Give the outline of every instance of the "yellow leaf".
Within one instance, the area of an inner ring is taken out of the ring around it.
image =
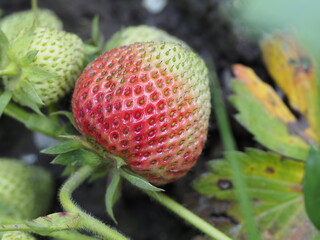
[[[251,68],[244,66],[240,64],[236,64],[232,67],[236,78],[245,84],[250,91],[266,108],[271,115],[280,119],[285,123],[290,123],[296,122],[296,118],[290,111],[280,98],[272,88],[261,80],[260,79]]]
[[[259,102],[261,102],[263,105],[271,115],[279,119],[286,124],[289,130],[297,135],[298,135],[308,142],[312,139],[312,140],[316,141],[316,136],[314,132],[310,128],[304,129],[300,127],[297,119],[296,118],[281,99],[277,94],[274,89],[260,79],[251,68],[244,66],[240,64],[234,64],[233,67],[233,71],[236,78],[243,83]]]
[[[316,99],[317,93],[316,80],[315,63],[311,57],[306,52],[294,37],[295,36],[279,32],[276,33],[267,37],[262,41],[260,46],[262,51],[264,61],[269,72],[277,84],[284,92],[287,96],[292,107],[297,110],[306,117],[311,128],[316,132],[318,127],[316,121]]]

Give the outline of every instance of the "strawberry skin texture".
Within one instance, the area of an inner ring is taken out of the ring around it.
[[[48,172],[41,168],[33,166],[29,166],[17,160],[0,158],[0,207],[0,213],[17,219],[31,219],[45,214],[49,207],[53,193],[53,180],[51,176]],[[1,209],[4,209],[8,212],[2,213]]]
[[[184,47],[189,49],[190,48],[186,43],[162,30],[152,26],[144,25],[139,25],[137,26],[132,26],[124,28],[117,32],[107,41],[106,46],[106,50],[110,50],[117,47],[121,46],[128,45],[138,42],[166,42],[179,43]]]
[[[5,86],[8,90],[13,90],[19,86],[20,81],[27,80],[31,83],[36,93],[41,100],[44,106],[54,103],[61,99],[67,93],[73,88],[75,82],[83,69],[85,59],[84,48],[84,43],[77,35],[63,31],[60,31],[52,28],[36,27],[30,34],[32,37],[30,41],[26,41],[25,46],[22,50],[17,53],[12,54],[10,50],[7,51],[7,55],[11,57],[6,61],[6,64],[18,62],[18,57],[22,57],[30,51],[37,51],[37,54],[31,64],[48,73],[53,75],[55,77],[35,77],[36,74],[29,71],[25,75],[24,64],[16,64],[17,76],[9,77],[7,81],[3,81]],[[24,36],[25,32],[32,31],[28,28],[25,28],[20,34],[15,41],[19,41]],[[16,99],[20,104],[24,105],[24,102]]]
[[[35,29],[33,40],[29,46],[29,50],[35,50],[39,51],[34,61],[35,65],[39,66],[44,70],[57,75],[58,77],[44,81],[32,81],[34,87],[39,96],[46,106],[61,99],[66,93],[68,93],[73,86],[77,78],[80,74],[83,68],[84,60],[84,45],[81,39],[77,35],[63,31],[59,31],[54,29],[40,27]]]
[[[147,43],[138,43],[117,48],[105,53],[90,64],[86,68],[76,83],[72,101],[73,114],[79,131],[101,145],[108,151],[123,158],[133,171],[155,185],[160,185],[172,182],[186,174],[195,163],[202,151],[206,139],[210,109],[210,95],[208,83],[208,73],[204,62],[193,52],[173,43],[161,43],[149,42]]]

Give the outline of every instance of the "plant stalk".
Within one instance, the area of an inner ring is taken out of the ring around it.
[[[98,239],[90,236],[84,235],[76,231],[72,230],[64,230],[62,231],[56,231],[44,234],[46,236],[47,236],[63,240],[75,240],[73,239],[82,240],[96,240]],[[39,234],[39,233],[25,224],[9,224],[5,225],[0,225],[0,232],[7,231],[18,231],[31,232],[35,234]],[[11,220],[15,222],[17,221],[15,220]]]
[[[192,225],[196,228],[210,237],[217,240],[232,240],[231,238],[226,235],[198,216],[189,210],[184,207],[180,204],[166,195],[162,193],[158,192],[152,192],[144,190],[144,191],[147,195],[161,204]]]
[[[216,118],[222,140],[225,150],[229,154],[226,154],[226,158],[229,162],[231,167],[232,172],[232,176],[235,187],[235,192],[239,202],[241,212],[244,217],[245,221],[245,226],[250,240],[260,240],[261,238],[257,226],[256,222],[254,218],[253,208],[248,195],[247,186],[243,176],[242,166],[238,161],[234,154],[236,149],[236,145],[232,133],[223,98],[221,89],[219,81],[214,70],[214,66],[213,62],[209,58],[207,62],[209,66],[210,74],[211,94],[213,102],[213,108],[215,111]]]
[[[25,111],[24,109],[10,102],[9,102],[3,112],[6,115],[20,122],[25,125],[25,127],[33,131],[39,132],[42,133],[47,136],[55,138],[59,138],[59,134],[60,135],[64,133],[64,131],[63,127],[59,125],[56,121],[45,116],[43,116]]]
[[[83,166],[72,175],[69,178],[64,184],[61,189],[59,195],[60,201],[64,209],[69,212],[73,213],[77,213],[81,216],[80,225],[81,227],[92,232],[101,236],[107,240],[129,240],[129,239],[110,227],[106,225],[100,221],[86,213],[78,206],[73,202],[71,195],[74,190],[93,172],[94,168],[90,166]]]

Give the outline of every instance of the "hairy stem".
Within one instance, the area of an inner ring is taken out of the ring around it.
[[[68,179],[62,187],[59,195],[61,204],[66,211],[79,214],[81,218],[80,222],[80,226],[83,228],[101,236],[105,239],[110,240],[130,240],[115,230],[104,224],[100,221],[86,213],[78,206],[72,201],[71,193],[93,172],[94,168],[87,166],[83,166]]]
[[[196,228],[210,237],[217,240],[231,240],[231,238],[226,235],[198,216],[189,210],[184,207],[183,206],[166,195],[162,193],[158,192],[157,193],[148,191],[144,191],[146,194],[167,208],[192,225]]]
[[[51,237],[56,238],[63,240],[76,240],[74,239],[81,240],[96,240],[98,239],[90,236],[84,235],[76,231],[72,230],[64,230],[62,231],[56,231],[44,234],[43,235]],[[25,224],[9,224],[5,225],[0,225],[0,232],[7,231],[18,231],[31,232],[36,234],[40,234],[39,233]],[[12,222],[16,222],[18,220],[12,220]]]

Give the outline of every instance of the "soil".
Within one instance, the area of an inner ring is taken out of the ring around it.
[[[80,35],[84,40],[89,38],[91,21],[95,15],[100,15],[101,30],[106,40],[121,27],[132,25],[147,24],[161,28],[185,41],[203,57],[211,56],[214,60],[217,73],[224,86],[225,96],[229,93],[226,76],[230,76],[230,66],[234,63],[242,63],[259,68],[261,64],[260,55],[257,45],[234,28],[225,10],[224,0],[183,0],[169,1],[163,11],[157,14],[150,13],[143,7],[140,0],[121,0],[113,1],[91,0],[75,0],[71,1],[59,0],[44,0],[39,2],[40,7],[52,9],[62,19],[66,30]],[[115,212],[118,223],[116,228],[133,239],[140,240],[190,240],[201,234],[143,194],[128,184],[125,183],[122,196],[115,208]],[[19,123],[3,115],[0,121],[0,157],[8,157],[21,158],[27,161],[35,161],[53,172],[56,181],[57,190],[65,178],[61,177],[62,166],[50,165],[51,157],[39,153],[39,144],[36,143],[34,134]],[[208,160],[222,156],[222,144],[217,131],[214,116],[212,115],[208,140],[203,153],[197,164],[187,176],[180,180],[164,187],[168,195],[180,202],[196,210],[200,206],[194,206],[195,202],[199,204],[200,198],[190,186],[192,181],[204,171]],[[92,183],[84,184],[74,195],[75,200],[89,212],[109,224],[115,226],[105,212],[104,201],[104,195],[107,179],[102,179]],[[5,15],[20,10],[30,8],[30,0],[0,0],[0,8],[4,10]],[[240,150],[252,144],[251,137],[231,118],[233,129]],[[54,201],[52,211],[61,211],[58,201]],[[68,96],[61,104],[69,107]],[[231,115],[234,111],[228,104],[228,110]]]

